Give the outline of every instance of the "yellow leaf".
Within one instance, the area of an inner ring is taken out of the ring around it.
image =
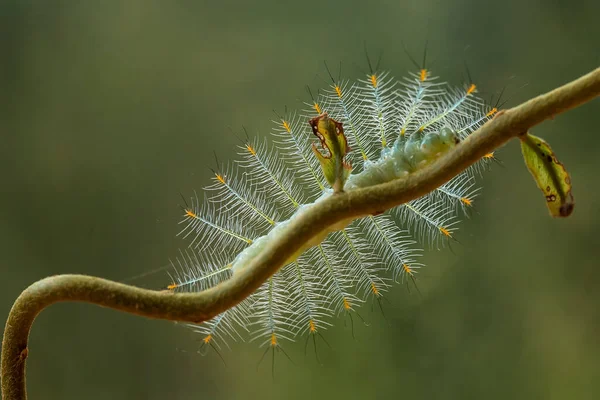
[[[567,217],[572,213],[574,206],[574,200],[572,194],[571,178],[564,166],[558,159],[548,143],[542,139],[528,133],[521,138],[521,147],[525,162],[537,185],[544,195],[550,214],[554,217]]]

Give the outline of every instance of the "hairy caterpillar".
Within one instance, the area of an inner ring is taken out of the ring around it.
[[[352,151],[345,156],[344,167],[348,172],[344,191],[385,182],[405,176],[432,162],[467,136],[495,114],[496,108],[487,105],[475,96],[476,86],[471,83],[455,89],[440,82],[426,68],[397,82],[384,72],[372,71],[362,80],[352,83],[331,78],[332,84],[301,113],[286,113],[274,121],[274,148],[264,141],[247,140],[240,148],[241,161],[219,167],[201,200],[196,195],[184,209],[182,236],[191,239],[190,247],[177,262],[170,291],[199,291],[213,286],[229,278],[256,256],[286,224],[309,207],[318,207],[320,199],[332,194],[334,183],[321,172],[321,161],[331,155],[331,149],[315,150],[313,144],[321,129],[331,128],[344,135]],[[352,315],[360,304],[369,298],[379,299],[393,281],[412,280],[422,264],[417,261],[421,251],[416,245],[421,240],[434,247],[454,236],[457,212],[471,206],[477,191],[473,184],[481,166],[475,165],[428,195],[382,214],[344,222],[324,232],[288,259],[288,263],[256,292],[238,306],[201,325],[190,326],[202,335],[203,344],[219,350],[227,337],[245,340],[244,330],[265,349],[280,349],[283,341],[292,341],[301,334],[312,338],[331,325],[330,318],[342,314]],[[490,153],[482,162],[494,158]]]

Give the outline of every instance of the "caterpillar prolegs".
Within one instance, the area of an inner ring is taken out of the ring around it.
[[[393,80],[388,73],[373,72],[355,83],[332,80],[332,84],[308,104],[309,110],[276,116],[272,142],[248,139],[239,149],[240,161],[219,166],[202,197],[195,196],[185,209],[181,236],[190,239],[190,246],[181,258],[177,260],[170,291],[199,291],[213,286],[229,278],[258,254],[286,224],[309,207],[318,207],[320,200],[338,190],[352,190],[404,177],[432,162],[453,147],[495,114],[496,108],[487,105],[475,96],[476,86],[470,83],[460,87],[451,87],[437,80],[428,70],[423,69],[400,80]],[[419,268],[420,242],[436,248],[454,236],[458,214],[470,207],[476,194],[475,178],[490,156],[427,195],[379,215],[345,222],[325,232],[288,259],[286,265],[241,304],[200,325],[190,326],[202,335],[203,344],[220,350],[228,338],[257,340],[260,346],[274,349],[301,336],[320,335],[338,315],[355,313],[360,304],[371,298],[380,299],[393,282],[413,281]],[[344,138],[328,144],[318,131],[318,123],[329,124]],[[335,173],[327,172],[328,167],[343,172],[342,188],[336,186]],[[327,164],[336,151],[341,152],[340,164]],[[315,134],[322,143],[324,149],[314,150]]]

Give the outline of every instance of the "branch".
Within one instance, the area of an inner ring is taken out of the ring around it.
[[[2,393],[5,400],[26,400],[25,363],[28,353],[27,345],[30,328],[38,313],[53,303],[69,301],[86,302],[150,318],[199,323],[207,320],[236,305],[255,291],[264,282],[281,268],[291,254],[297,251],[319,233],[341,221],[358,218],[380,212],[423,196],[446,182],[490,152],[545,120],[593,99],[600,94],[600,67],[584,76],[559,88],[498,114],[451,151],[429,166],[404,178],[373,186],[332,195],[291,222],[269,246],[230,279],[215,287],[199,293],[179,293],[146,290],[94,277],[79,275],[62,275],[46,278],[31,285],[16,300],[7,319],[2,346],[1,374],[2,378]]]

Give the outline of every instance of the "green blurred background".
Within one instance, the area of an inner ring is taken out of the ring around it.
[[[402,40],[415,57],[421,56],[427,36],[432,70],[458,85],[465,76],[464,60],[485,98],[507,86],[509,106],[582,75],[600,64],[599,1],[342,1],[336,2],[292,1],[237,2],[221,1],[0,1],[0,170],[2,186],[0,209],[0,311],[2,325],[13,301],[29,283],[55,273],[83,273],[121,280],[165,266],[186,243],[175,237],[179,227],[179,192],[189,195],[209,182],[213,148],[222,160],[233,158],[237,140],[229,129],[266,133],[271,129],[272,109],[299,108],[308,98],[303,85],[323,86],[323,59],[334,65],[342,60],[346,77],[358,77],[365,68],[364,41],[374,55],[383,50],[383,66],[399,77],[413,67],[402,49]],[[421,295],[398,286],[391,291],[384,316],[367,308],[361,312],[371,326],[355,325],[355,340],[342,320],[325,333],[331,347],[319,346],[320,366],[311,351],[305,357],[303,341],[285,346],[294,363],[279,355],[273,380],[267,359],[256,369],[262,352],[254,343],[239,343],[223,353],[227,366],[215,354],[197,355],[200,338],[179,325],[135,317],[88,305],[61,303],[41,313],[32,330],[27,385],[32,399],[172,399],[245,398],[278,399],[382,398],[591,399],[600,396],[600,246],[599,238],[600,104],[597,100],[533,129],[549,140],[574,177],[575,213],[567,220],[552,220],[521,159],[516,142],[497,153],[502,162],[486,175],[473,217],[462,224],[452,250],[428,251],[420,278]],[[169,282],[165,271],[131,281],[140,286],[158,288]]]

